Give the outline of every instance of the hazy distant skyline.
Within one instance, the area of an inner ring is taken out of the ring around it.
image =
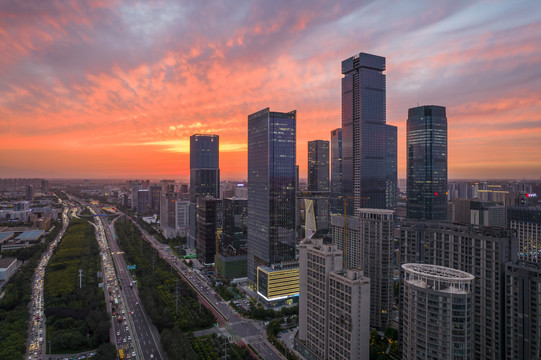
[[[0,177],[187,179],[189,171],[189,136],[196,133],[220,134],[220,167],[222,179],[246,179],[247,115],[267,107],[282,112],[297,110],[297,158],[302,178],[306,178],[308,140],[330,140],[330,131],[341,126],[340,91],[340,62],[361,51],[387,57],[387,123],[398,126],[398,154],[399,178],[405,178],[405,126],[408,109],[422,104],[446,106],[449,130],[449,178],[541,178],[541,2],[536,0],[507,2],[473,1],[434,2],[426,1],[342,1],[336,4],[325,1],[221,2],[182,1],[130,2],[101,0],[80,2],[44,1],[4,2],[0,7]]]

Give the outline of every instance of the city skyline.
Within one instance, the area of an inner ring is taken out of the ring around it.
[[[360,51],[384,56],[387,61],[387,124],[398,126],[398,178],[406,178],[406,110],[417,105],[439,104],[446,107],[449,120],[449,178],[539,178],[541,165],[541,121],[539,117],[541,80],[537,66],[541,59],[541,4],[533,0],[509,3],[465,2],[444,3],[432,8],[429,2],[418,1],[407,6],[384,1],[364,4],[342,2],[330,8],[326,3],[253,3],[250,7],[169,3],[137,4],[89,2],[66,5],[39,2],[1,4],[0,48],[5,56],[0,59],[0,172],[3,177],[89,178],[189,178],[189,137],[194,134],[219,134],[222,179],[247,179],[247,115],[267,106],[276,109],[297,109],[297,161],[302,179],[306,178],[307,141],[330,140],[330,131],[341,126],[340,89],[340,62]]]

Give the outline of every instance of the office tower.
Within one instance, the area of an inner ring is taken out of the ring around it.
[[[216,248],[216,242],[218,225],[222,223],[219,218],[221,211],[221,200],[207,196],[205,197],[199,197],[197,201],[197,224],[198,228],[197,235],[197,255],[202,264],[212,264],[215,262]]]
[[[399,233],[401,263],[420,263],[438,265],[464,271],[474,275],[476,279],[473,283],[472,287],[474,345],[472,357],[476,359],[504,359],[505,329],[504,318],[505,308],[504,287],[506,262],[511,261],[516,254],[513,232],[498,228],[485,228],[436,222],[406,220],[400,224]]]
[[[388,189],[396,189],[397,177],[391,178],[396,166],[396,152],[387,151],[388,145],[396,143],[396,130],[390,129],[396,127],[386,124],[386,82],[384,73],[385,67],[385,58],[365,53],[360,53],[347,59],[342,62],[342,132],[342,195],[351,199],[348,203],[347,214],[354,214],[358,208],[377,208],[384,209],[395,203],[392,193],[388,193]]]
[[[409,263],[401,265],[404,275],[402,314],[402,329],[403,333],[402,354],[402,359],[406,360],[413,359],[417,360],[426,359],[444,359],[465,360],[474,358],[472,348],[473,331],[472,320],[473,316],[472,295],[472,283],[475,277],[468,273],[450,268],[433,265]]]
[[[272,112],[267,108],[248,116],[248,257],[248,277],[251,282],[256,283],[256,268],[261,265],[270,267],[295,260],[296,232],[296,110],[288,113]]]
[[[248,216],[247,207],[247,198],[224,198],[223,201],[223,240],[222,238],[223,249],[233,247],[237,253],[242,248],[246,249],[247,235],[247,220]]]
[[[160,205],[161,191],[162,187],[158,185],[151,185],[149,188],[149,203],[150,209],[152,214],[159,214],[160,210]]]
[[[305,239],[299,246],[300,253],[299,290],[299,331],[298,336],[295,340],[295,347],[306,359],[369,359],[369,349],[370,284],[371,280],[363,275],[361,271],[352,269],[344,271],[342,267],[342,252],[336,246],[323,244],[321,239]]]
[[[146,216],[150,215],[151,210],[150,205],[150,192],[147,188],[142,190],[138,190],[137,193],[137,213],[141,215]]]
[[[190,233],[188,239],[188,245],[191,249],[196,247],[197,232],[196,215],[197,214],[196,207],[198,197],[207,195],[216,198],[220,198],[220,183],[219,160],[219,135],[209,135],[195,134],[190,137],[190,203]]]
[[[330,222],[329,213],[329,141],[320,140],[308,141],[308,191],[315,195],[314,204],[314,211],[316,222],[316,228],[319,233],[325,233],[328,231]]]
[[[131,185],[131,189],[132,201],[131,203],[133,208],[135,208],[135,211],[138,212],[138,191],[142,189],[142,184],[139,182],[133,182]]]
[[[341,250],[346,249],[344,256],[344,266],[348,269],[354,268],[363,270],[363,274],[371,279],[370,322],[371,327],[384,330],[387,326],[393,307],[393,274],[392,276],[394,245],[394,211],[382,209],[360,209],[358,216],[347,216],[346,221],[347,232],[344,238],[344,216],[332,215],[332,242]]]
[[[386,164],[385,166],[386,176],[385,182],[386,186],[386,209],[395,209],[397,202],[398,193],[397,174],[397,126],[386,125],[386,154],[385,158]]]
[[[321,140],[308,141],[308,191],[329,191],[329,141]]]
[[[521,260],[536,264],[541,264],[541,206],[513,206],[508,208],[507,215],[508,228],[516,231],[518,243],[518,258]]]
[[[331,210],[331,214],[343,214],[343,200],[338,197],[342,196],[342,129],[339,128],[331,131],[330,154],[331,158],[330,173],[330,181],[331,183],[330,188]]]
[[[431,105],[410,108],[408,112],[407,127],[407,218],[412,219],[441,220],[447,220],[447,120],[445,107]]]

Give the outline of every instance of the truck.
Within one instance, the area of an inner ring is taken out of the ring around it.
[[[119,359],[124,359],[124,354],[123,349],[119,349],[118,351],[119,355]]]
[[[122,322],[122,317],[120,314],[117,318],[118,322]]]

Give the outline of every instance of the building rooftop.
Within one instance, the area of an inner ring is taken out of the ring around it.
[[[15,240],[22,241],[35,241],[39,239],[45,232],[46,231],[40,230],[34,230],[30,231],[26,231],[17,236]]]
[[[0,232],[0,243],[4,241],[9,240],[14,234],[14,232]]]
[[[15,258],[1,257],[0,260],[0,268],[4,269],[8,267],[14,262],[18,259]]]

